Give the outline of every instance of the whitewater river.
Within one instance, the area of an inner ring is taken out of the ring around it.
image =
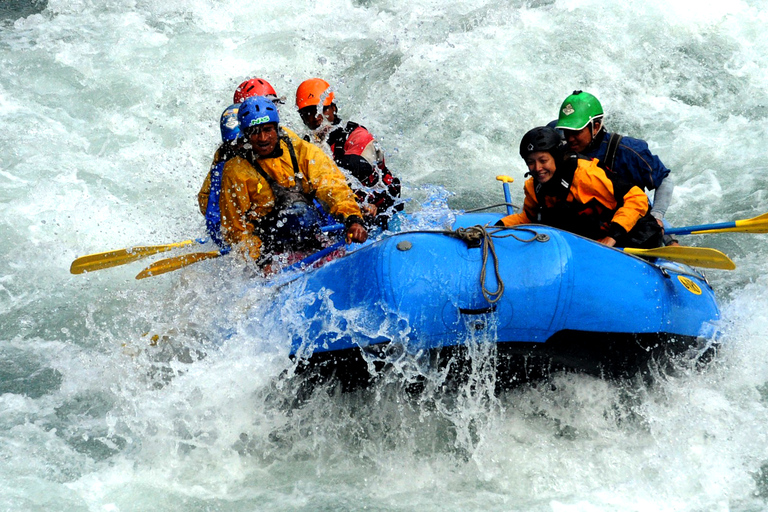
[[[687,236],[684,243],[722,249],[737,263],[737,270],[707,272],[723,309],[723,348],[707,368],[617,383],[580,375],[558,375],[549,383],[494,395],[481,374],[473,388],[410,397],[396,381],[352,394],[317,393],[300,407],[292,402],[295,390],[279,376],[291,367],[279,321],[268,314],[271,295],[228,258],[201,263],[170,274],[136,281],[142,262],[79,276],[68,273],[74,257],[123,247],[176,242],[204,234],[195,198],[219,139],[218,119],[238,83],[250,76],[264,77],[288,100],[281,112],[287,126],[301,127],[292,99],[301,80],[320,75],[335,86],[340,115],[366,125],[380,140],[390,168],[403,179],[408,211],[429,223],[466,209],[503,201],[496,174],[511,174],[514,202],[521,203],[524,166],[516,151],[524,131],[553,119],[562,100],[574,89],[587,89],[602,100],[609,129],[645,139],[671,170],[678,185],[667,218],[676,226],[747,219],[768,211],[768,4],[762,0],[625,0],[465,0],[295,0],[288,2],[230,0],[2,0],[0,10],[0,510],[17,511],[717,511],[768,510],[768,235]]]

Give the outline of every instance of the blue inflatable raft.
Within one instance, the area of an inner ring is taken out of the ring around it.
[[[716,339],[720,312],[712,289],[702,274],[686,265],[663,260],[649,261],[554,228],[532,225],[501,229],[491,227],[501,214],[466,214],[458,217],[452,231],[439,232],[409,232],[397,234],[363,247],[316,270],[305,273],[280,290],[297,305],[300,321],[291,323],[292,357],[300,359],[300,371],[312,369],[315,375],[333,376],[350,385],[363,384],[394,359],[406,357],[426,358],[437,368],[464,371],[468,343],[494,343],[499,384],[512,384],[565,368],[604,375],[622,375],[635,372],[657,354],[696,350]]]

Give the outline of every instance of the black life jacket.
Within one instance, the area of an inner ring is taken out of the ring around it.
[[[563,163],[559,165],[551,180],[544,184],[536,182],[534,188],[538,205],[536,210],[537,222],[571,232],[592,239],[599,239],[604,237],[615,212],[594,199],[585,204],[575,201],[567,201],[578,162],[578,156],[574,154]],[[547,206],[546,197],[554,197],[555,205]]]
[[[382,161],[377,165],[372,165],[360,155],[348,155],[345,151],[345,147],[350,134],[360,127],[366,127],[351,121],[342,124],[341,118],[337,117],[334,123],[335,127],[327,136],[326,142],[331,149],[335,163],[341,168],[347,171],[366,188],[372,188],[381,182],[387,190],[362,191],[352,187],[359,203],[371,204],[377,206],[378,214],[372,223],[386,229],[389,218],[394,212],[404,210],[404,202],[396,200],[401,196],[401,182],[389,170]],[[304,136],[305,140],[310,141],[309,136]]]
[[[609,179],[613,182],[616,202],[616,209],[611,209],[594,199],[585,204],[575,201],[567,201],[578,163],[578,155],[574,154],[559,166],[552,178],[545,184],[535,183],[534,190],[538,204],[536,210],[537,222],[571,232],[595,240],[606,237],[610,226],[617,209],[623,206],[623,197],[632,185],[612,173],[608,174]],[[662,246],[662,231],[655,219],[648,211],[627,234],[616,240],[617,247],[627,247],[650,248]],[[554,206],[546,206],[546,196],[555,198]]]
[[[335,162],[340,166],[350,171],[355,178],[365,187],[372,187],[381,182],[388,187],[389,194],[394,197],[399,197],[400,193],[400,183],[399,179],[395,178],[382,161],[378,166],[369,163],[367,168],[360,165],[350,165],[350,157],[356,157],[359,155],[347,155],[345,151],[345,147],[350,134],[360,127],[365,128],[361,125],[351,121],[347,121],[344,126],[338,126],[328,134],[327,142],[332,150]],[[340,119],[336,120],[340,125]],[[359,158],[364,159],[361,155]]]
[[[333,157],[337,164],[341,162],[346,154],[344,149],[349,135],[356,129],[362,125],[348,120],[342,127],[341,123],[341,119],[337,117],[337,126],[330,132],[326,141],[333,153]],[[372,185],[364,183],[367,187]]]

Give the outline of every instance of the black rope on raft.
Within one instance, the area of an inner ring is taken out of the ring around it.
[[[523,228],[524,231],[529,231],[533,236],[527,240],[518,236],[512,231],[508,231],[503,234],[499,233],[508,229],[502,226],[495,226],[489,231],[485,226],[478,225],[470,227],[455,229],[454,236],[466,242],[469,247],[482,247],[482,263],[480,279],[483,295],[489,304],[494,304],[500,300],[504,292],[505,286],[500,274],[498,257],[496,253],[493,238],[501,238],[512,237],[521,242],[526,243],[549,240],[546,235],[541,235],[533,230]],[[493,263],[493,269],[498,285],[495,291],[489,290],[485,285],[489,255]],[[520,227],[515,229],[519,231]]]
[[[470,247],[481,247],[483,252],[480,280],[482,292],[488,304],[494,304],[502,298],[505,286],[500,274],[498,257],[496,253],[493,238],[503,238],[512,237],[521,242],[528,243],[536,241],[545,242],[550,238],[546,235],[538,233],[532,229],[517,226],[510,228],[503,226],[494,226],[489,228],[485,226],[477,225],[472,227],[458,228],[454,231],[444,230],[415,230],[398,234],[403,235],[411,233],[442,233],[462,240]],[[489,255],[493,262],[493,269],[498,285],[496,290],[490,291],[485,285]],[[514,231],[526,231],[532,234],[530,238],[524,239],[516,235]]]
[[[494,304],[500,300],[504,292],[504,283],[500,275],[498,259],[492,237],[488,232],[484,226],[475,226],[455,229],[455,233],[458,238],[464,241],[471,247],[482,247],[482,264],[480,278],[481,287],[483,295],[489,304]],[[494,272],[496,277],[497,284],[497,288],[494,292],[488,289],[485,283],[489,255],[492,259]]]

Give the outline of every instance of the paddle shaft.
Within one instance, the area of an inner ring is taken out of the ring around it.
[[[760,234],[758,233],[768,233],[768,213],[753,218],[720,223],[664,229],[667,234],[675,235],[700,234],[734,232]]]
[[[676,235],[683,235],[692,234],[698,231],[703,231],[717,229],[731,229],[736,227],[736,222],[734,221],[729,222],[709,224],[665,229],[665,234]]]
[[[287,272],[301,268],[301,267],[310,265],[339,249],[345,246],[346,241],[343,239],[334,244],[308,256],[305,258],[281,270],[281,272]]]
[[[136,277],[136,279],[142,279],[169,272],[179,269],[200,261],[217,257],[228,253],[229,249],[216,252],[205,252],[191,253],[171,258],[160,260],[154,263],[141,271]],[[307,257],[283,269],[283,271],[293,270],[299,268],[303,265],[309,265],[324,257],[345,245],[345,240],[343,239],[338,242]],[[339,224],[328,227],[328,231],[336,231],[343,229],[344,225]]]
[[[502,182],[503,191],[505,199],[507,214],[510,215],[514,214],[514,210],[511,204],[511,193],[509,187],[509,183],[514,181],[511,177],[504,175],[500,175],[496,177],[497,180]]]
[[[510,203],[511,203],[511,194],[509,189],[509,185],[506,181],[502,183],[505,198],[507,213],[509,215],[513,215],[514,211]]]

